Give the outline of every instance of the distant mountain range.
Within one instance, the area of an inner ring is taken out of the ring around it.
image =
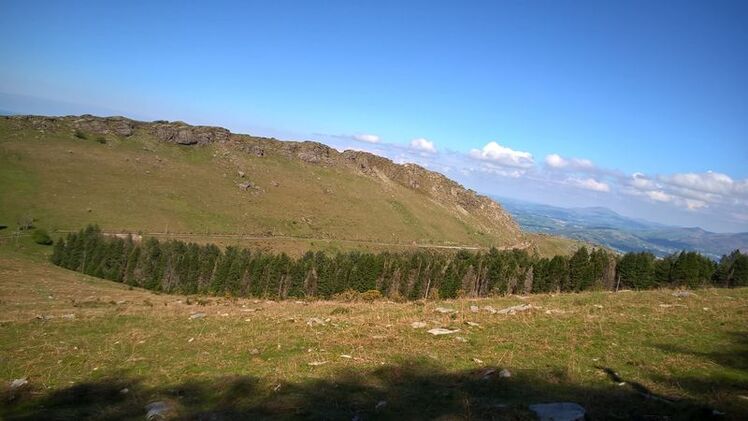
[[[716,259],[736,249],[748,250],[748,233],[714,233],[698,228],[688,228],[664,225],[644,220],[626,217],[604,207],[572,208],[564,208],[495,197],[524,229],[528,231],[564,236],[570,238],[599,244],[621,252],[638,251],[648,251],[658,256],[664,256],[682,250],[694,250]]]

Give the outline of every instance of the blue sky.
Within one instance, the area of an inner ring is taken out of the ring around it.
[[[605,205],[627,215],[721,231],[748,231],[748,24],[748,1],[570,2],[566,1],[416,2],[202,2],[129,2],[5,1],[0,16],[0,110],[50,114],[80,113],[119,114],[145,119],[176,119],[287,139],[316,139],[337,147],[364,149],[441,171],[480,192],[567,206]]]

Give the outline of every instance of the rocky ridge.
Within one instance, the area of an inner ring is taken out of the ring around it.
[[[29,126],[41,131],[77,130],[94,135],[111,135],[126,138],[139,133],[149,135],[161,141],[186,146],[198,146],[214,144],[226,146],[259,157],[274,154],[316,165],[346,167],[360,174],[396,183],[426,195],[435,205],[447,208],[459,218],[469,214],[475,216],[481,222],[478,230],[501,235],[509,241],[517,242],[522,241],[523,235],[518,225],[500,205],[491,199],[468,189],[439,173],[428,170],[416,164],[398,164],[387,158],[365,152],[348,150],[341,152],[321,143],[312,141],[285,141],[242,134],[235,134],[224,128],[209,126],[195,126],[179,121],[173,122],[165,121],[143,122],[121,117],[102,117],[83,115],[59,117],[33,116],[7,116],[3,118],[16,122],[21,126]]]

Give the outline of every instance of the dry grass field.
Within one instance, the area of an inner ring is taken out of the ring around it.
[[[144,419],[148,402],[165,402],[172,416],[189,419],[300,418],[353,419],[391,418],[400,419],[534,419],[527,407],[531,403],[569,401],[583,405],[592,419],[684,419],[718,417],[744,420],[748,412],[748,289],[706,289],[678,298],[669,290],[634,292],[517,296],[435,302],[369,303],[271,301],[155,294],[64,270],[45,262],[45,252],[27,242],[0,244],[0,373],[4,386],[0,416],[9,419]],[[535,308],[515,314],[492,314],[485,307],[497,309],[528,303]],[[437,337],[426,332],[436,326],[460,331]],[[25,378],[29,384],[12,390],[9,381]],[[437,306],[455,310],[451,315],[435,311]],[[423,322],[424,328],[412,328],[413,322]],[[511,377],[498,374],[505,368]]]

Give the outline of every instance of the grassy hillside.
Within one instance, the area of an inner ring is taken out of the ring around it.
[[[592,419],[706,419],[722,412],[727,420],[748,417],[748,370],[746,366],[748,311],[748,289],[701,290],[681,299],[666,291],[543,295],[403,304],[380,302],[368,305],[330,302],[281,302],[159,295],[67,271],[43,262],[45,251],[22,238],[18,244],[0,242],[0,376],[4,383],[23,377],[30,383],[18,390],[2,389],[0,416],[5,419],[82,419],[144,419],[146,403],[162,401],[182,417],[227,419],[253,417],[429,419],[439,416],[467,419],[503,418],[532,419],[527,405],[540,402],[571,401],[584,405]],[[482,309],[487,305],[498,309],[517,304],[530,304],[538,308],[514,315],[492,314]],[[460,329],[456,334],[434,337],[425,331],[433,327]],[[437,306],[458,310],[454,316],[435,312]],[[412,322],[425,322],[426,328],[414,329]],[[190,320],[194,313],[205,313],[205,318]],[[505,368],[512,377],[498,375]],[[482,308],[474,314],[471,304]]]
[[[138,122],[127,137],[99,124],[105,119],[58,118],[0,118],[0,224],[14,227],[19,218],[34,217],[37,225],[54,230],[77,229],[88,223],[98,223],[104,230],[158,233],[191,233],[202,239],[225,233],[264,237],[288,237],[288,243],[305,239],[302,244],[271,244],[294,249],[308,248],[316,239],[316,248],[357,247],[355,241],[365,241],[370,248],[418,244],[513,247],[530,245],[512,219],[496,204],[436,174],[415,166],[401,166],[374,155],[355,152],[341,154],[320,144],[285,142],[232,134],[224,139],[187,145],[163,138],[162,130],[198,130],[190,126]]]

